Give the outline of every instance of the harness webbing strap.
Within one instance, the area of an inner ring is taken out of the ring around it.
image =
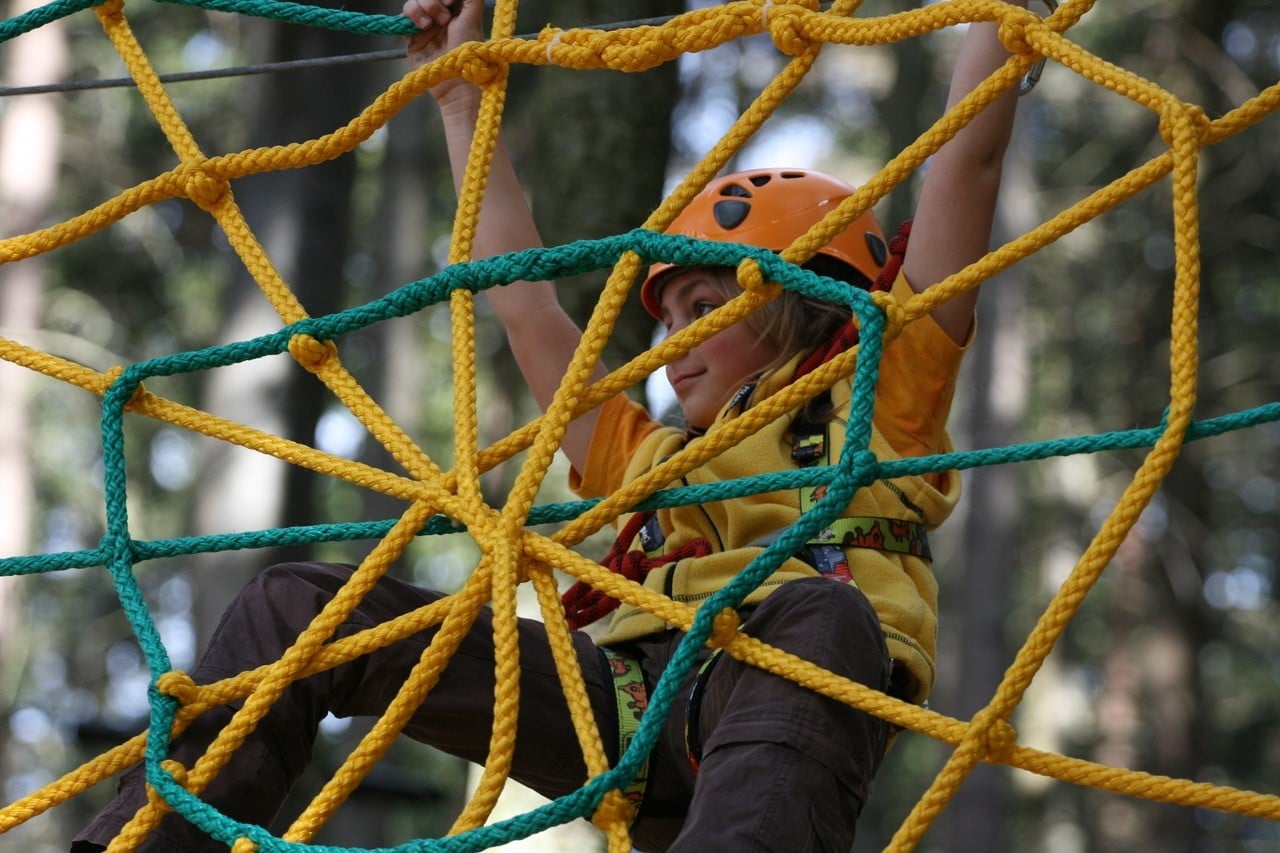
[[[806,545],[832,545],[844,548],[866,548],[919,557],[926,560],[932,559],[925,526],[919,523],[893,518],[870,516],[847,516],[838,518],[820,532],[816,538],[809,541]]]
[[[713,665],[721,658],[723,649],[716,649],[701,665],[694,679],[686,705],[684,730],[686,751],[694,775],[698,775],[703,748],[703,734],[701,730],[700,715],[703,696],[706,682]]]
[[[618,724],[618,752],[619,758],[625,753],[639,730],[642,719],[648,705],[648,695],[639,661],[636,657],[614,648],[602,647],[613,681]],[[622,793],[635,808],[632,815],[638,814],[648,781],[650,760],[647,754],[639,771]]]
[[[931,559],[926,527],[921,523],[905,519],[864,515],[839,517],[805,543],[806,549],[837,548],[867,548]],[[800,467],[830,464],[831,443],[829,433],[829,423],[815,424],[797,418],[792,427],[792,459]],[[827,486],[799,488],[799,510],[801,515],[809,511],[826,494]],[[824,574],[833,574],[823,569],[825,564],[838,562],[838,556],[833,554],[816,560],[815,568]]]

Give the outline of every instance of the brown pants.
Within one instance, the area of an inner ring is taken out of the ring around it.
[[[882,721],[723,655],[704,677],[697,725],[704,742],[696,776],[685,749],[685,706],[695,675],[688,675],[650,757],[649,790],[631,834],[641,850],[849,851],[857,818],[885,748],[887,727]],[[266,826],[307,763],[319,722],[330,712],[341,717],[381,714],[434,634],[430,630],[292,685],[201,797],[237,820]],[[888,681],[890,666],[878,621],[866,598],[853,587],[819,578],[787,583],[752,611],[744,622],[746,633],[862,683],[882,688]],[[248,584],[231,604],[192,675],[199,684],[212,682],[277,659],[351,574],[351,566],[299,562],[271,567]],[[586,772],[541,622],[520,620],[521,701],[512,777],[553,799],[582,786]],[[491,735],[494,670],[491,618],[484,610],[404,734],[473,762],[483,763]],[[611,762],[617,759],[616,695],[604,655],[583,632],[573,635],[591,703]],[[345,637],[439,598],[437,593],[387,577],[372,590],[337,633]],[[140,765],[122,776],[117,798],[73,841],[72,852],[101,850],[147,798]],[[180,816],[172,813],[152,833],[143,851],[195,851],[228,849]],[[190,767],[235,711],[224,706],[207,712],[174,743],[172,755]],[[624,647],[639,660],[651,691],[683,635],[670,630]]]

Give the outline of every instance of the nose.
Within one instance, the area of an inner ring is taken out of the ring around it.
[[[674,382],[675,378],[687,372],[690,365],[690,360],[693,356],[693,351],[683,354],[679,356],[665,366],[665,371],[668,381]]]

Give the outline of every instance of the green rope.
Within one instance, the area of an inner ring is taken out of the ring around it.
[[[418,32],[418,28],[406,17],[399,15],[368,14],[274,0],[158,0],[162,2],[246,15],[313,27],[371,35],[408,36]]]
[[[638,229],[618,236],[520,252],[453,266],[366,304],[320,318],[310,318],[257,338],[154,359],[128,366],[103,396],[102,441],[107,531],[96,549],[0,559],[0,576],[106,566],[110,572],[123,609],[143,651],[154,680],[172,667],[133,573],[140,561],[218,551],[380,538],[392,528],[393,521],[316,525],[153,541],[133,540],[128,519],[124,424],[125,406],[143,380],[213,369],[285,352],[297,333],[330,341],[390,318],[406,316],[447,300],[454,290],[480,291],[520,280],[557,279],[613,266],[626,251],[683,265],[735,266],[747,256],[758,261],[766,278],[813,297],[849,305],[864,332],[862,348],[853,379],[854,395],[845,444],[836,463],[818,468],[767,473],[725,482],[661,490],[636,507],[641,509],[712,502],[809,485],[827,484],[830,499],[819,502],[698,610],[694,624],[650,698],[652,711],[617,766],[585,787],[538,810],[448,839],[414,841],[394,851],[478,850],[517,839],[592,813],[605,792],[627,785],[652,747],[680,684],[709,635],[714,614],[737,605],[801,545],[833,520],[859,489],[879,479],[1042,459],[1063,455],[1151,447],[1162,433],[1159,427],[882,462],[869,451],[871,412],[880,355],[883,316],[866,294],[787,263],[773,253],[747,246],[695,240]],[[264,830],[230,820],[181,788],[160,766],[169,749],[168,734],[177,703],[153,689],[147,757],[149,781],[189,819],[223,841],[250,836],[264,851],[305,849],[274,838]],[[1280,403],[1274,403],[1192,425],[1187,439],[1195,440],[1280,419]],[[597,502],[590,499],[535,507],[528,520],[531,525],[563,522],[576,517]],[[419,535],[438,535],[459,531],[450,519],[436,516]],[[347,848],[304,847],[308,849],[347,852]]]
[[[454,290],[480,291],[516,281],[562,278],[613,266],[626,251],[683,265],[735,266],[745,257],[755,258],[766,278],[816,298],[848,304],[865,333],[853,381],[855,394],[844,446],[836,463],[818,468],[772,472],[720,483],[663,489],[635,507],[641,509],[711,502],[826,483],[831,499],[819,502],[699,609],[693,625],[651,697],[651,709],[630,747],[613,769],[582,788],[535,811],[451,838],[410,842],[394,851],[479,850],[521,838],[592,813],[605,792],[628,784],[655,743],[659,727],[711,630],[711,619],[726,606],[735,607],[801,545],[834,519],[860,488],[881,479],[1087,453],[1151,447],[1163,432],[1157,427],[881,462],[869,450],[871,413],[884,318],[866,294],[789,264],[773,253],[747,246],[695,240],[638,229],[618,236],[520,252],[448,267],[434,276],[411,283],[369,303],[321,318],[310,318],[261,337],[145,361],[127,367],[102,397],[102,441],[107,531],[96,549],[0,559],[0,576],[25,575],[76,568],[107,567],[122,605],[146,658],[153,680],[170,670],[169,659],[134,576],[134,565],[146,560],[231,550],[382,538],[395,521],[314,525],[151,541],[133,540],[128,519],[124,424],[125,406],[144,379],[213,369],[285,352],[297,333],[330,341],[390,318],[406,316],[445,301]],[[182,789],[159,765],[169,750],[168,734],[177,703],[152,689],[147,779],[189,819],[223,841],[249,836],[264,850],[329,850],[349,853],[349,849],[287,844],[258,827],[236,823]],[[1196,440],[1280,419],[1280,402],[1193,424],[1186,438]],[[535,507],[529,516],[530,525],[558,523],[577,517],[598,501],[580,500]],[[460,530],[451,519],[437,516],[419,534],[442,535]]]
[[[105,0],[54,0],[56,1],[28,11],[0,23],[0,43],[72,14],[101,4]]]

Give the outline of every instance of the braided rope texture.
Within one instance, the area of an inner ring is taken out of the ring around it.
[[[479,787],[445,838],[408,841],[394,851],[480,850],[587,816],[607,835],[610,851],[628,851],[630,807],[620,793],[639,770],[699,649],[705,644],[954,747],[950,758],[901,825],[889,849],[912,850],[978,762],[999,762],[1056,779],[1131,796],[1280,820],[1280,797],[1112,767],[1021,746],[1009,720],[1042,663],[1161,483],[1185,443],[1280,419],[1280,402],[1201,422],[1193,420],[1197,363],[1198,236],[1197,163],[1201,149],[1249,128],[1280,107],[1279,83],[1211,122],[1202,109],[1076,46],[1064,36],[1095,0],[1067,0],[1048,18],[992,0],[956,0],[877,18],[855,18],[859,0],[838,0],[824,13],[814,1],[741,0],[682,14],[661,26],[606,30],[545,28],[535,39],[514,39],[515,0],[498,0],[492,41],[466,45],[403,76],[346,125],[304,142],[213,156],[202,154],[128,24],[122,0],[58,0],[0,24],[0,42],[71,14],[94,14],[121,56],[180,164],[65,222],[0,241],[0,264],[51,252],[161,200],[188,198],[214,218],[282,321],[271,335],[98,371],[0,337],[0,358],[101,396],[107,532],[95,550],[0,558],[0,576],[105,566],[152,673],[150,729],[0,810],[0,835],[144,758],[153,795],[111,846],[111,851],[135,850],[167,810],[176,809],[236,851],[318,849],[305,845],[382,755],[434,683],[481,607],[492,604],[499,667],[491,750]],[[1148,449],[1132,481],[1034,627],[988,705],[967,722],[904,703],[746,637],[728,613],[860,488],[876,479],[1129,448]],[[1177,256],[1173,303],[1170,396],[1166,416],[1157,427],[887,462],[869,452],[871,409],[880,351],[905,325],[1164,178],[1170,176]],[[619,236],[474,261],[468,259],[505,98],[506,69],[513,63],[636,72],[741,37],[767,33],[790,61],[643,226]],[[889,192],[1043,56],[1158,115],[1163,152],[902,306],[875,295],[850,295],[795,266]],[[658,233],[803,80],[824,44],[872,46],[978,20],[997,20],[1011,60],[779,257],[750,247],[697,241]],[[351,151],[427,88],[460,75],[484,89],[482,111],[460,197],[449,267],[367,304],[317,319],[307,315],[245,221],[230,189],[234,179],[269,170],[305,167]],[[823,299],[848,301],[862,329],[860,350],[842,355],[669,459],[661,467],[605,499],[533,506],[569,419],[637,382],[769,299],[767,280]],[[144,560],[213,551],[361,538],[379,539],[354,576],[280,660],[202,687],[172,667],[133,573]],[[149,417],[402,499],[408,507],[399,519],[149,541],[133,539],[126,509],[124,414]],[[197,797],[288,684],[438,624],[437,636],[393,704],[283,836],[231,820]],[[824,482],[836,499],[821,502],[725,587],[696,610],[610,573],[571,548],[628,510],[724,499]],[[485,449],[478,446],[473,295],[491,286],[610,269],[612,273],[559,392],[545,414]],[[204,371],[285,352],[320,379],[404,468],[399,474],[341,458],[156,396],[143,385],[147,378]],[[639,734],[614,768],[608,767],[560,606],[552,565],[689,633],[654,692]],[[341,364],[338,341],[352,331],[446,301],[451,305],[455,378],[455,470],[444,471],[382,410]],[[590,777],[582,788],[527,814],[485,826],[511,765],[518,708],[515,593],[526,579],[535,588]],[[738,267],[746,292],[706,322],[684,330],[592,385],[590,376],[639,268],[651,259]],[[846,443],[832,466],[763,475],[713,486],[663,488],[841,377],[852,374],[855,394]],[[483,556],[462,590],[434,605],[330,644],[331,633],[414,537],[461,529],[475,538]],[[263,0],[164,0],[194,6],[374,35],[406,35],[413,29],[405,19]],[[188,769],[166,759],[170,739],[204,709],[241,698],[245,704],[196,764]],[[528,450],[505,506],[485,505],[478,474]],[[563,525],[548,537],[529,529],[551,521]]]

